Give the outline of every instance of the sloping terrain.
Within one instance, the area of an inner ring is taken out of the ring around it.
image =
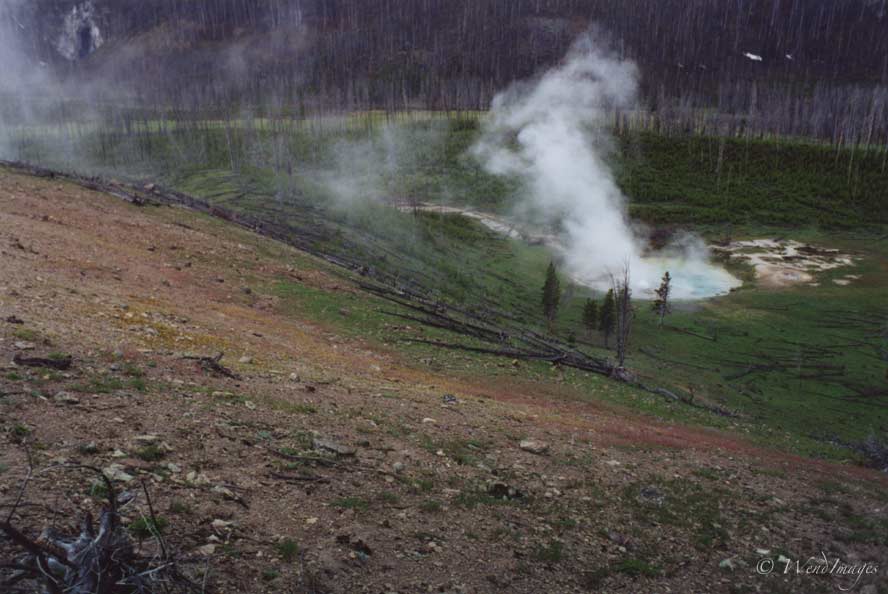
[[[0,170],[0,506],[15,498],[31,457],[38,472],[13,523],[34,536],[47,524],[70,529],[81,512],[97,509],[103,497],[88,474],[51,465],[76,462],[102,467],[130,491],[144,478],[170,544],[182,553],[198,582],[208,570],[207,592],[831,592],[854,579],[790,574],[758,575],[756,565],[761,558],[800,560],[826,555],[852,565],[888,559],[888,481],[883,474],[853,466],[817,462],[755,447],[736,435],[667,423],[604,404],[598,396],[627,388],[601,380],[589,394],[560,382],[557,368],[543,381],[505,360],[484,360],[498,373],[447,374],[359,332],[341,333],[323,321],[334,307],[336,316],[354,316],[346,304],[370,300],[350,278],[305,254],[205,216],[178,208],[134,206],[69,184]],[[71,354],[74,364],[67,372],[12,364],[15,355],[55,359]],[[885,567],[860,579],[857,592],[886,592],[888,576]],[[194,358],[218,354],[237,379],[214,374]],[[140,495],[125,511],[135,535],[147,504]],[[0,540],[0,558],[9,553],[9,543]],[[281,294],[281,283],[300,289]]]

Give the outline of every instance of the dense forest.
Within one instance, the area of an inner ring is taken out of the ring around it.
[[[592,26],[621,56],[639,63],[642,95],[635,125],[707,133],[812,136],[840,144],[885,143],[888,132],[888,0],[454,0],[93,0],[37,0],[10,4],[3,19],[22,39],[23,52],[104,98],[120,96],[183,113],[232,112],[232,107],[258,113],[304,114],[369,109],[486,109],[496,91],[561,59],[575,37]]]

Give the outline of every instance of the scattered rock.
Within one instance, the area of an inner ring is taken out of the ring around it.
[[[245,401],[244,404],[247,409],[252,410],[256,410],[256,405],[254,402],[250,401]]]
[[[150,445],[158,443],[160,439],[159,435],[153,434],[147,434],[143,435],[135,436],[133,439],[134,442],[141,445]]]
[[[348,546],[353,550],[359,553],[369,556],[373,555],[373,551],[363,539],[346,534],[341,534],[336,537],[336,542],[340,544]]]
[[[730,571],[734,571],[736,567],[734,562],[732,558],[728,558],[723,560],[719,564],[719,568],[725,570]]]
[[[127,473],[122,465],[118,464],[111,464],[103,470],[104,474],[112,481],[131,482],[134,478],[133,476]]]
[[[203,556],[210,556],[214,554],[216,549],[216,545],[211,543],[197,548],[196,551],[199,554]]]
[[[54,401],[60,404],[71,405],[76,405],[80,403],[80,400],[69,392],[61,391],[56,393],[54,397]]]
[[[502,482],[494,482],[488,489],[488,495],[489,495],[498,499],[509,500],[520,499],[525,496],[523,492]]]
[[[94,454],[98,453],[98,445],[94,442],[90,442],[82,444],[78,448],[81,453],[86,454]]]
[[[238,361],[238,363],[248,365],[253,363],[253,358],[249,356],[242,356]]]
[[[313,439],[313,449],[328,451],[344,457],[356,455],[357,451],[355,448],[343,445],[331,440],[318,438]]]
[[[639,500],[643,502],[652,503],[660,507],[665,501],[666,497],[664,493],[652,486],[648,486],[641,489],[639,493]]]
[[[194,471],[190,471],[186,476],[186,480],[187,482],[196,486],[200,486],[207,485],[211,483],[210,479],[203,473],[198,473]]]
[[[36,344],[26,341],[16,341],[13,345],[15,349],[20,350],[32,350],[36,348]]]
[[[519,447],[523,450],[538,455],[542,455],[548,452],[550,446],[544,442],[531,439],[520,441]]]
[[[6,322],[11,324],[20,325],[24,324],[24,321],[14,315],[10,315],[12,316],[8,316],[5,320]]]
[[[212,528],[216,530],[229,530],[235,523],[231,521],[227,521],[220,519],[215,519],[211,524]]]
[[[422,423],[427,424],[436,424],[437,422],[435,419],[426,417],[428,418],[422,418]]]
[[[459,403],[459,399],[455,396],[452,394],[445,394],[443,397],[443,402],[446,404],[457,404]]]
[[[221,485],[215,485],[211,490],[213,493],[221,495],[228,499],[234,500],[238,499],[234,492],[228,488]]]
[[[118,458],[116,459],[127,458],[128,454],[124,451],[119,449],[115,449],[112,454],[112,458]]]

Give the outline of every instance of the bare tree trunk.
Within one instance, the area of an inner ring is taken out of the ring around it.
[[[624,266],[622,277],[618,279],[612,278],[616,303],[616,341],[617,363],[620,368],[624,367],[627,354],[634,313],[631,301],[630,274],[629,263]]]

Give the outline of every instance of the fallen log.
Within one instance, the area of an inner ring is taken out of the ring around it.
[[[67,370],[72,366],[73,358],[70,356],[54,358],[28,357],[17,354],[13,357],[13,361],[17,366],[46,368],[60,370]]]

